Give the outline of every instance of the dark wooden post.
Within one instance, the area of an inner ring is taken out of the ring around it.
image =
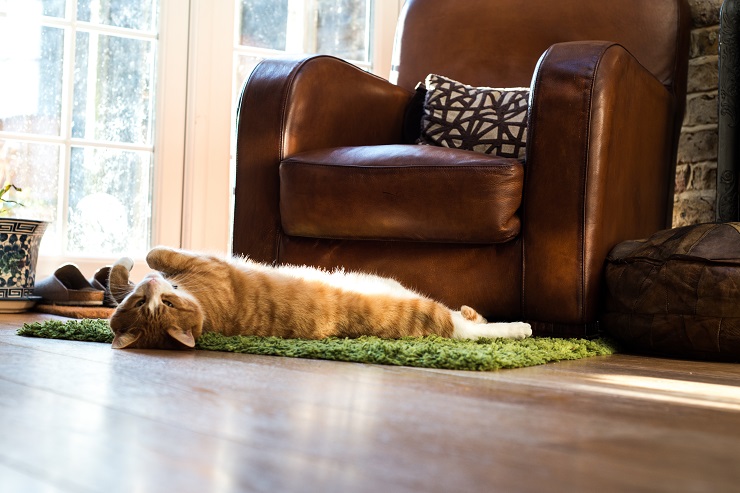
[[[738,174],[740,170],[740,155],[738,151],[739,123],[738,116],[738,82],[740,51],[738,40],[738,26],[740,18],[740,9],[738,9],[738,0],[725,0],[720,11],[719,52],[719,111],[718,134],[719,145],[718,154],[716,218],[718,222],[738,221],[740,208],[738,202]]]

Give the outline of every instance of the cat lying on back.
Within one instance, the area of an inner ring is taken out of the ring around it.
[[[386,338],[429,335],[458,338],[501,337],[521,339],[531,335],[531,327],[525,323],[489,323],[472,308],[464,306],[458,312],[406,288],[394,280],[372,275],[290,266],[274,267],[244,259],[225,259],[157,246],[148,253],[147,262],[155,271],[135,286],[128,280],[133,261],[127,258],[119,260],[112,268],[109,281],[111,293],[119,304],[109,322],[114,333],[113,348],[185,349],[194,347],[196,339],[204,332],[212,331],[227,335],[250,335],[313,339],[370,335]]]

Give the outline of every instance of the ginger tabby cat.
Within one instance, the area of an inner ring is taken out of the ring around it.
[[[128,280],[133,261],[128,258],[121,259],[112,268],[109,281],[111,293],[119,304],[109,322],[114,334],[113,348],[185,349],[194,347],[196,339],[204,332],[216,332],[226,335],[250,335],[313,339],[370,335],[386,338],[431,335],[456,338],[503,337],[521,339],[531,335],[531,327],[525,323],[489,323],[472,308],[465,306],[456,311],[406,288],[393,279],[339,270],[331,272],[309,267],[284,266],[274,267],[240,258],[226,259],[158,246],[147,254],[147,264],[155,270],[135,286]]]

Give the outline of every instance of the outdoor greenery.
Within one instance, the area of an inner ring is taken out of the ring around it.
[[[2,204],[0,207],[0,216],[4,216],[14,207],[19,206],[23,206],[23,204],[14,200],[6,198],[6,194],[13,190],[19,192],[23,190],[12,184],[6,184],[0,191],[0,204]]]

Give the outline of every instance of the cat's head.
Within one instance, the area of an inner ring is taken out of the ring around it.
[[[178,289],[157,272],[148,275],[137,286],[128,282],[128,269],[119,262],[112,269],[109,281],[111,292],[119,303],[109,322],[114,334],[112,347],[118,349],[128,348],[147,349],[188,349],[194,347],[196,339],[202,334],[203,314],[199,304],[193,296],[183,290]]]

